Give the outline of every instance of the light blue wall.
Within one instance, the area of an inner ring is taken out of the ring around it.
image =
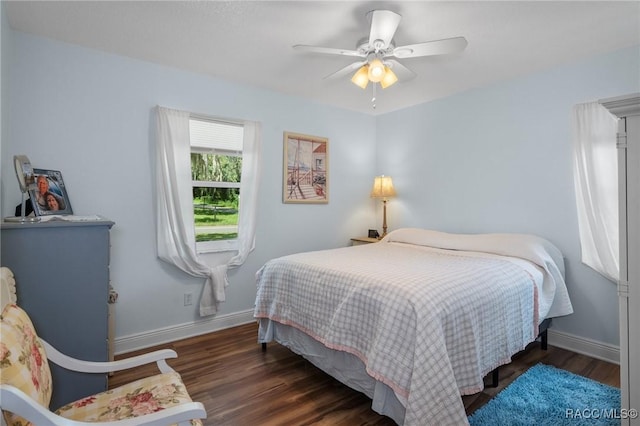
[[[195,306],[183,307],[183,292],[190,291],[199,296],[203,281],[190,277],[156,258],[153,187],[153,108],[158,105],[217,116],[261,121],[263,126],[263,169],[256,248],[242,267],[231,272],[226,302],[221,305],[220,315],[253,309],[255,297],[255,273],[267,259],[298,251],[346,246],[351,236],[361,235],[375,220],[368,196],[375,160],[375,119],[370,116],[325,106],[263,90],[232,84],[191,73],[14,32],[12,53],[2,58],[11,62],[10,109],[4,111],[5,122],[10,122],[7,138],[3,141],[2,182],[4,187],[2,215],[11,215],[20,198],[11,159],[14,154],[27,154],[35,168],[61,169],[75,214],[100,214],[116,222],[112,234],[111,278],[120,297],[116,305],[117,338],[199,320]],[[283,131],[291,131],[329,138],[330,203],[325,205],[295,205],[282,203]]]
[[[529,76],[466,92],[444,99],[384,115],[377,119],[378,171],[392,175],[399,196],[389,203],[390,226],[416,226],[463,233],[506,232],[534,233],[549,239],[559,247],[566,258],[568,288],[574,304],[575,314],[555,321],[555,329],[605,343],[618,344],[618,314],[616,286],[581,263],[572,172],[570,116],[572,105],[640,90],[640,53],[637,46]]]
[[[4,2],[0,2],[0,92],[0,161],[6,156],[4,144],[7,135],[8,127],[6,123],[4,112],[8,111],[8,106],[9,98],[8,94],[9,80],[9,59],[12,48],[12,32],[9,27],[8,20],[5,11],[5,6]],[[0,210],[3,202],[3,195],[5,190],[4,185],[4,179],[0,183]],[[13,162],[10,166],[13,167]]]
[[[195,307],[182,307],[182,296],[185,291],[200,292],[201,282],[156,259],[152,192],[153,108],[156,104],[208,114],[263,122],[263,175],[256,249],[241,268],[231,272],[226,303],[221,305],[221,315],[252,309],[255,295],[254,273],[266,260],[288,253],[347,245],[349,237],[362,234],[367,228],[380,228],[381,206],[367,197],[374,174],[391,174],[399,196],[389,203],[389,227],[420,226],[455,232],[532,232],[552,240],[566,255],[568,285],[577,313],[556,322],[556,329],[612,345],[618,342],[616,286],[580,263],[571,164],[569,113],[573,104],[640,90],[638,48],[628,49],[377,117],[358,114],[259,89],[237,85],[196,74],[90,50],[7,30],[2,14],[2,131],[1,214],[10,216],[20,199],[11,159],[14,154],[27,154],[34,166],[62,170],[76,214],[101,214],[113,220],[111,276],[120,297],[116,307],[118,338],[198,320]],[[282,132],[291,131],[329,137],[331,202],[327,205],[284,205],[281,201],[282,161]]]

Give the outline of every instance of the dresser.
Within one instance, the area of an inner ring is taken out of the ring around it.
[[[90,361],[109,361],[109,321],[108,317],[110,242],[110,230],[114,223],[108,220],[98,220],[71,222],[59,220],[40,223],[16,223],[2,222],[0,230],[1,244],[1,263],[12,270],[16,278],[18,304],[29,314],[39,335],[66,355]],[[50,408],[55,409],[69,402],[107,389],[107,374],[85,374],[68,371],[50,363],[54,386]]]

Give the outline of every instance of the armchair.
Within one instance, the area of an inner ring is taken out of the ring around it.
[[[115,426],[154,425],[202,425],[201,419],[206,417],[206,411],[201,403],[192,401],[180,376],[167,364],[166,359],[178,357],[174,350],[162,350],[117,361],[107,362],[87,362],[66,356],[38,336],[26,312],[15,304],[15,282],[11,273],[7,268],[2,268],[0,275],[1,282],[0,297],[0,405],[4,422],[9,425],[68,425],[107,424]],[[69,370],[89,373],[105,373],[132,368],[155,362],[161,373],[98,394],[92,395],[64,406],[53,412],[48,408],[52,390],[52,382],[48,360]]]

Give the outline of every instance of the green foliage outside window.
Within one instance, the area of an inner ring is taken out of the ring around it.
[[[239,188],[211,187],[205,187],[193,186],[193,192],[196,241],[212,241],[237,238]],[[242,158],[238,156],[212,154],[192,153],[191,160],[192,180],[197,181],[240,183],[242,164]]]

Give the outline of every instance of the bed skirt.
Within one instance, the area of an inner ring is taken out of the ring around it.
[[[372,409],[379,414],[389,417],[399,425],[404,424],[405,408],[390,387],[376,380],[367,374],[363,362],[354,355],[349,353],[330,349],[308,335],[294,327],[285,325],[262,317],[259,321],[258,343],[266,343],[275,341],[291,350],[306,359],[320,369],[349,387],[366,395],[372,400]],[[547,318],[539,325],[539,336],[542,350],[547,350],[547,330],[553,319]],[[493,387],[498,387],[497,369],[493,371],[494,382]]]
[[[265,343],[274,341],[288,348],[295,353],[303,357],[317,367],[347,386],[368,396],[372,401],[372,409],[379,414],[389,417],[399,425],[404,424],[405,408],[396,396],[393,390],[383,383],[376,380],[367,374],[364,364],[360,359],[350,353],[329,349],[311,337],[296,328],[263,318],[259,320],[258,343]]]

